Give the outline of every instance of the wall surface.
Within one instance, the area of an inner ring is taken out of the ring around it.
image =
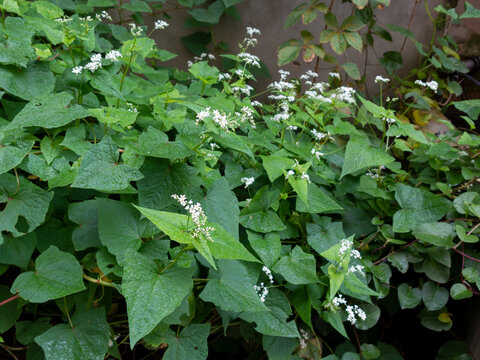
[[[220,24],[214,27],[215,42],[225,41],[230,47],[231,52],[238,52],[237,44],[245,37],[245,26],[255,27],[261,30],[262,34],[259,38],[259,45],[250,51],[261,58],[267,65],[272,75],[272,79],[259,78],[256,87],[258,91],[264,90],[271,81],[278,79],[277,52],[278,46],[288,39],[295,38],[300,38],[300,31],[307,28],[317,39],[324,26],[323,13],[310,25],[297,24],[285,30],[284,25],[285,20],[290,11],[306,0],[245,0],[236,7],[242,18],[242,23],[228,16],[224,16]],[[366,65],[367,83],[368,88],[375,86],[372,82],[376,75],[385,75],[382,68],[379,64],[378,59],[385,51],[402,49],[404,65],[399,72],[404,74],[418,63],[419,56],[412,41],[408,40],[403,47],[404,38],[398,33],[392,32],[393,42],[388,41],[375,37],[374,49],[361,53],[352,49],[347,51],[348,61],[356,63],[362,71]],[[424,1],[418,0],[391,0],[390,6],[377,10],[377,24],[384,27],[388,24],[396,24],[410,29],[415,35],[418,41],[427,44],[432,34],[432,25],[426,13]],[[178,39],[193,32],[193,29],[187,29],[182,26],[189,15],[183,11],[176,11],[171,13],[172,18],[168,20],[170,25],[167,29],[153,33],[159,46],[180,56],[165,64],[187,69],[186,61],[192,59],[192,55],[186,50]],[[308,69],[314,69],[315,62],[305,63],[299,58],[297,64],[289,64],[283,67],[295,76],[301,75]],[[341,21],[352,13],[352,5],[348,3],[344,4],[339,0],[334,3],[333,11]],[[332,64],[321,63],[320,79],[326,79],[328,72],[333,70]],[[428,2],[431,13],[435,14],[434,7],[444,1],[440,0],[432,0]],[[158,16],[145,16],[147,24],[151,27]],[[342,63],[346,62],[344,58],[338,60]],[[333,53],[327,46],[328,52]]]

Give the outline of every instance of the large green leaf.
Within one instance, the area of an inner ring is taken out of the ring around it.
[[[16,238],[8,234],[4,239],[4,243],[0,247],[0,263],[7,264],[11,264],[26,269],[35,248],[37,241],[35,233],[29,233],[24,236]]]
[[[103,360],[109,346],[109,334],[110,332],[104,309],[101,308],[79,313],[79,311],[72,316],[72,327],[67,324],[59,324],[48,330],[35,338],[35,342],[40,345],[44,352],[46,360],[78,360],[82,359],[97,360]]]
[[[149,127],[147,131],[142,133],[139,137],[139,141],[138,154],[140,155],[164,158],[172,160],[182,159],[195,154],[196,153],[182,143],[176,141],[172,142],[168,141],[168,136],[163,132],[152,127]]]
[[[12,66],[4,67],[0,67],[0,87],[4,90],[16,96],[26,100],[32,100],[50,93],[54,90],[55,78],[53,74],[49,69],[48,64],[35,62],[19,73],[18,68]]]
[[[269,268],[275,263],[280,256],[281,252],[281,241],[280,236],[276,233],[268,233],[264,235],[247,230],[248,240],[251,246],[258,255],[265,265]]]
[[[456,235],[453,225],[448,223],[434,222],[425,222],[413,230],[412,234],[423,243],[432,244],[437,246],[446,247],[453,247],[454,245],[453,239],[457,236]]]
[[[240,215],[240,223],[246,228],[256,231],[256,232],[267,233],[274,231],[283,231],[286,227],[282,221],[277,214],[277,213],[271,210],[256,212],[244,214]]]
[[[18,276],[11,287],[11,291],[15,293],[19,292],[22,298],[31,302],[40,303],[72,294],[81,291],[85,288],[83,281],[82,267],[78,262],[73,255],[59,250],[56,247],[52,246],[37,257],[35,264],[35,271],[24,272]]]
[[[209,322],[204,324],[191,324],[184,328],[179,334],[169,331],[164,338],[168,346],[162,359],[163,360],[182,360],[186,359],[191,360],[203,360],[207,359],[208,351],[208,346],[207,339],[210,333],[210,326]]]
[[[394,215],[393,220],[393,231],[401,233],[407,232],[416,228],[423,223],[428,223],[438,221],[452,209],[452,203],[447,199],[437,196],[430,192],[415,188],[399,183],[396,187],[395,197],[402,209],[397,211]]]
[[[281,275],[290,283],[295,284],[309,284],[318,282],[319,280],[316,274],[316,261],[314,256],[304,252],[298,245],[286,256],[284,256],[278,260],[272,270],[272,271]]]
[[[197,8],[187,11],[196,21],[204,23],[212,24],[216,24],[219,22],[220,18],[223,13],[225,9],[224,4],[222,0],[217,0],[206,9],[202,8]]]
[[[34,144],[34,141],[19,141],[12,144],[0,145],[0,175],[19,165],[32,148]]]
[[[269,156],[261,156],[263,164],[268,176],[270,181],[273,182],[279,177],[284,174],[284,170],[291,169],[294,164],[294,160],[284,156],[279,156],[274,154]]]
[[[215,84],[218,80],[219,70],[215,67],[209,66],[207,61],[201,61],[194,64],[189,68],[189,72],[194,76],[199,79],[203,82],[209,84]]]
[[[382,150],[371,147],[367,138],[363,136],[352,136],[347,145],[345,154],[345,158],[342,170],[341,178],[347,175],[369,167],[375,167],[387,165],[394,161],[395,159]]]
[[[189,217],[185,215],[137,207],[143,215],[151,221],[161,230],[168,235],[171,239],[180,243],[189,244],[193,244],[202,254],[202,249],[197,247],[199,242],[193,238],[184,230],[192,228],[192,221],[188,221]],[[216,224],[207,223],[207,226],[212,226],[216,229],[211,234],[213,241],[207,241],[206,246],[214,258],[221,259],[234,259],[258,262],[256,258],[248,252],[246,248],[228,232],[220,226]]]
[[[31,39],[33,32],[23,18],[10,16],[3,20],[3,23],[5,40],[0,42],[0,64],[10,64],[20,66],[25,68],[29,60],[33,58],[35,55],[31,45]]]
[[[441,287],[440,285],[435,283],[430,280],[423,285],[422,290],[422,298],[424,303],[426,307],[429,311],[434,311],[439,310],[445,306],[448,301],[449,297],[449,291],[445,288]]]
[[[326,192],[323,188],[316,185],[311,182],[308,186],[308,191],[307,195],[308,199],[308,204],[305,203],[303,199],[299,196],[296,199],[296,210],[301,212],[316,213],[337,213],[343,210],[342,206],[338,204],[332,196]]]
[[[309,223],[307,225],[308,238],[307,239],[309,245],[319,254],[325,251],[338,244],[340,240],[345,238],[345,234],[343,230],[341,222],[332,222],[330,217],[321,217],[315,224]]]
[[[101,244],[98,231],[98,217],[97,204],[95,200],[88,200],[83,202],[71,203],[68,207],[68,218],[79,226],[74,228],[72,234],[72,241],[76,250],[79,251],[84,250],[90,247],[99,247]]]
[[[144,336],[151,332],[160,321],[175,310],[192,289],[193,285],[191,278],[194,272],[195,268],[182,268],[177,266],[173,266],[164,270],[160,270],[157,264],[151,259],[129,249],[126,254],[125,258],[124,275],[122,283],[122,291],[127,303],[127,310],[129,322],[130,339],[131,349]]]
[[[20,236],[26,232],[30,232],[42,224],[45,218],[50,202],[53,197],[53,193],[45,191],[22,177],[17,178],[19,181],[17,189],[17,180],[15,176],[7,173],[0,175],[0,203],[5,203],[5,207],[0,213],[0,232],[5,231],[9,231],[15,236]],[[28,229],[21,228],[17,229],[16,227],[19,217],[23,217],[28,224]]]
[[[145,177],[137,182],[139,198],[139,204],[144,207],[152,208],[160,210],[169,206],[177,202],[170,196],[173,194],[184,194],[190,198],[199,198],[203,196],[203,191],[200,189],[201,181],[197,175],[198,169],[182,163],[177,163],[171,164],[167,159],[147,158],[145,162],[140,170]]]
[[[268,310],[261,301],[254,288],[257,281],[260,268],[258,264],[245,263],[229,260],[220,260],[218,263],[218,271],[210,270],[209,279],[206,286],[200,294],[200,298],[204,301],[212,302],[224,311],[233,311],[237,312],[246,311],[255,311],[259,312]]]
[[[130,187],[129,182],[143,178],[143,175],[136,169],[125,164],[118,163],[119,159],[118,149],[110,136],[105,136],[102,141],[94,145],[87,150],[79,167],[78,174],[73,183],[72,187],[92,189],[109,192],[124,190]]]
[[[119,264],[123,264],[125,257],[125,252],[131,249],[135,251],[139,249],[142,243],[142,238],[147,226],[148,220],[144,219],[140,221],[140,214],[131,204],[124,202],[107,199],[99,198],[96,201],[98,212],[98,231],[102,244],[107,247],[108,251],[116,257]]]
[[[398,297],[400,305],[402,309],[408,309],[416,307],[420,302],[422,298],[422,293],[420,289],[416,288],[411,288],[407,283],[402,283],[398,288]]]
[[[224,176],[214,182],[212,186],[208,190],[205,199],[205,203],[204,210],[210,222],[218,224],[231,234],[235,239],[239,239],[238,230],[239,232],[239,214],[240,212],[236,195],[231,191],[228,182]]]
[[[66,92],[63,92],[55,94],[51,94],[40,97],[26,105],[6,128],[25,127],[40,126],[47,129],[60,127],[65,125],[74,120],[88,116],[87,111],[81,106],[76,104],[72,105],[70,104],[73,99],[72,95]]]
[[[50,324],[50,318],[46,317],[42,317],[34,321],[17,321],[15,325],[16,334],[16,338],[21,344],[26,345],[32,343],[35,337],[45,332],[52,327]]]
[[[248,322],[254,322],[256,325],[255,330],[262,334],[274,336],[289,337],[300,337],[294,320],[287,321],[292,312],[290,304],[284,293],[276,288],[271,288],[266,298],[265,304],[270,311],[254,312],[244,312],[239,317]]]

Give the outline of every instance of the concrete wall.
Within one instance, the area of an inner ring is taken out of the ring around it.
[[[262,34],[259,38],[259,45],[250,51],[261,58],[267,65],[274,80],[278,79],[278,71],[276,50],[280,44],[291,38],[300,38],[300,31],[307,28],[317,39],[324,26],[322,13],[313,23],[306,26],[300,23],[285,30],[284,25],[285,20],[290,11],[306,0],[245,0],[236,7],[242,17],[241,23],[226,15],[220,23],[214,27],[214,35],[216,42],[224,41],[230,45],[231,52],[238,52],[237,42],[244,40],[246,26],[256,27],[261,30]],[[414,15],[411,21],[411,31],[415,33],[417,40],[425,44],[429,42],[432,32],[432,25],[427,16],[423,0],[391,0],[390,6],[376,12],[378,25],[394,24],[409,27],[411,11],[415,8]],[[171,12],[172,18],[168,20],[171,25],[167,29],[153,33],[159,47],[180,55],[166,65],[187,69],[186,62],[193,57],[183,46],[178,38],[192,33],[194,29],[186,29],[182,26],[189,15],[182,10]],[[378,61],[378,57],[388,50],[400,50],[404,40],[400,34],[392,32],[393,42],[388,42],[375,36],[374,51],[360,53],[354,49],[347,50],[348,61],[356,63],[360,68],[362,73],[366,64],[367,87],[375,87],[373,80],[377,74],[385,75]],[[400,72],[404,74],[410,69],[418,64],[419,57],[414,45],[409,39],[406,43],[402,52],[404,65]],[[289,64],[282,68],[291,72],[293,76],[297,76],[309,69],[313,70],[315,62],[305,63],[299,57],[297,65]],[[343,3],[338,0],[334,4],[333,11],[341,21],[352,13],[353,6],[349,3]],[[321,63],[320,79],[326,79],[328,72],[334,69],[331,64]],[[256,87],[259,92],[265,89],[272,79],[259,78]],[[441,0],[428,0],[431,13],[435,14],[433,7],[445,1]],[[153,23],[160,15],[148,15],[144,18],[150,27]],[[339,59],[342,64],[346,59]],[[327,45],[328,52],[333,53]]]

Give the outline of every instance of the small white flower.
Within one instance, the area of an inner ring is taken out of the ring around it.
[[[438,90],[438,84],[436,81],[432,80],[428,82],[424,82],[420,80],[416,80],[414,83],[421,86],[426,87],[430,89],[435,92]]]
[[[340,80],[341,80],[341,75],[337,72],[330,72],[329,75],[329,77],[336,78]]]
[[[308,183],[311,183],[309,176],[309,175],[304,172],[303,171],[300,177],[302,179],[307,180]]]
[[[337,295],[339,296],[333,298],[332,301],[333,304],[337,307],[338,307],[343,304],[346,305],[346,302],[347,304],[345,297],[344,299],[342,294]]]
[[[81,74],[81,73],[83,69],[83,67],[81,66],[77,66],[72,69],[72,73],[77,74],[75,75]]]
[[[268,276],[270,283],[274,284],[273,276],[270,269],[269,269],[265,266],[263,266],[262,269],[263,272]]]
[[[174,194],[170,196],[179,202],[189,213],[192,220],[195,225],[195,229],[191,230],[191,235],[194,239],[198,239],[202,235],[209,240],[212,241],[211,232],[215,231],[215,228],[210,226],[206,226],[207,221],[207,217],[204,212],[202,208],[200,203],[194,204],[192,200],[187,200],[186,195],[178,195]]]
[[[214,143],[210,143],[209,145],[211,150],[215,150],[216,148],[220,148],[220,146],[218,144]]]
[[[196,124],[197,124],[201,121],[202,121],[206,118],[210,116],[210,107],[207,107],[206,109],[199,112],[196,116]]]
[[[254,288],[260,298],[261,302],[265,302],[267,296],[269,292],[268,288],[266,287],[265,286],[263,282],[262,283],[261,281],[260,286],[254,285]]]
[[[288,125],[286,129],[291,131],[295,131],[299,128],[298,127],[294,125]]]
[[[115,50],[111,50],[105,55],[105,59],[108,60],[112,60],[113,62],[117,62],[122,56],[122,55],[119,51]]]
[[[160,30],[164,29],[170,25],[165,21],[161,20],[156,20],[154,24],[155,30],[159,30],[160,28]]]
[[[287,179],[291,176],[295,175],[295,172],[292,170],[288,170],[288,171],[285,177]]]
[[[245,188],[249,188],[247,187],[254,183],[255,179],[254,177],[243,177],[242,179],[241,177],[241,182],[245,184]]]
[[[261,33],[259,29],[251,27],[247,27],[246,29],[248,36],[252,37],[257,34],[260,35],[261,35]]]
[[[383,76],[377,75],[375,78],[375,83],[387,83],[391,80],[390,79],[382,77]]]

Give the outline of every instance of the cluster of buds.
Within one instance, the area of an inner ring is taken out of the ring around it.
[[[247,188],[254,183],[255,179],[254,177],[244,177],[240,179],[242,180],[241,181],[244,185],[245,183],[245,188]]]
[[[266,287],[265,286],[263,282],[261,282],[259,286],[255,285],[254,284],[254,288],[260,298],[261,302],[265,302],[267,296],[269,292],[268,288]]]
[[[178,195],[174,194],[170,196],[179,202],[185,209],[189,213],[192,220],[195,225],[195,229],[193,230],[191,234],[194,239],[199,239],[202,235],[209,240],[212,241],[211,232],[215,231],[215,227],[208,226],[206,225],[207,221],[207,217],[204,212],[202,208],[200,203],[195,203],[191,200],[187,200],[186,195]]]

